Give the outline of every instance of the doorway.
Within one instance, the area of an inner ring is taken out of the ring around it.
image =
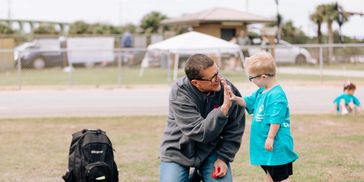
[[[221,33],[220,37],[225,40],[228,41],[230,41],[234,36],[235,38],[236,33],[236,29],[234,28],[223,28],[220,31]]]

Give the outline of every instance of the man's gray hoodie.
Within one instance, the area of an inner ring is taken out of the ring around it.
[[[162,161],[171,162],[175,162],[184,166],[188,166],[199,167],[203,161],[208,157],[211,152],[216,151],[218,158],[231,163],[240,146],[245,126],[245,113],[244,108],[239,106],[234,101],[226,117],[221,111],[220,108],[223,103],[224,97],[224,89],[222,85],[220,92],[203,93],[193,86],[186,76],[177,81],[172,87],[169,98],[169,111],[166,128],[165,128],[160,149],[160,157]],[[236,96],[242,96],[239,92],[231,83],[227,81]]]

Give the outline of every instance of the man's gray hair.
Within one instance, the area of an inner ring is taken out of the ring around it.
[[[210,58],[207,56],[203,54],[195,54],[191,56],[190,56],[187,61],[185,67],[185,72],[187,77],[190,81],[196,79],[201,79],[201,71],[206,69],[214,65],[214,61]]]

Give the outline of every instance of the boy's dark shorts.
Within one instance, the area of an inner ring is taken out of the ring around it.
[[[268,172],[272,178],[274,182],[279,181],[281,181],[287,179],[291,174],[292,176],[293,172],[292,162],[290,162],[290,163],[282,165],[274,166],[269,166],[261,165],[261,167],[265,172],[266,173]]]

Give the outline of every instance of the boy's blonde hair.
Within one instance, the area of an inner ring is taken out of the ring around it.
[[[271,54],[267,52],[260,52],[248,58],[247,59],[247,70],[248,74],[260,75],[264,74],[268,74],[275,75],[276,73],[276,66],[275,61]]]

